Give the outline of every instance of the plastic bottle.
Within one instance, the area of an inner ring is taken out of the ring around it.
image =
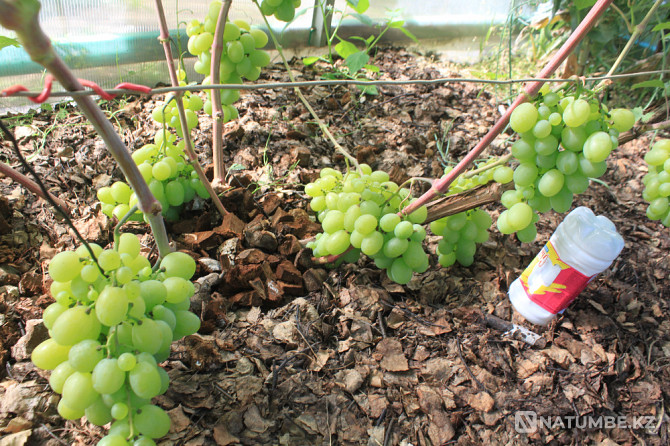
[[[530,322],[540,325],[547,325],[555,316],[566,308],[596,275],[608,268],[624,247],[624,242],[611,221],[603,216],[597,216],[587,207],[578,207],[568,214],[552,235],[549,241],[522,274],[511,285],[508,294],[513,307]]]

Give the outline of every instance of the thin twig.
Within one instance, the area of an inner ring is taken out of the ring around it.
[[[213,90],[211,96],[213,127],[213,142],[212,146],[214,170],[214,183],[218,186],[224,185],[226,174],[223,159],[223,143],[222,139],[223,129],[223,119],[224,115],[221,102],[220,90]],[[222,5],[217,20],[213,42],[211,48],[210,83],[217,84],[220,82],[220,66],[222,54],[223,37],[228,16],[232,0],[225,0]]]
[[[361,171],[359,164],[356,158],[351,155],[347,150],[338,143],[328,128],[296,85],[295,77],[294,77],[289,64],[273,31],[266,17],[262,12],[257,0],[253,0],[259,10],[268,29],[269,34],[272,39],[276,49],[277,49],[288,74],[290,80],[294,87],[294,91],[304,105],[315,120],[321,130],[331,142],[337,151],[339,152],[349,161],[355,166],[357,171]]]
[[[184,90],[178,89],[179,85],[179,80],[173,63],[173,59],[170,45],[168,27],[164,11],[161,0],[155,0],[155,4],[159,20],[160,33],[159,40],[162,42],[166,58],[167,66],[176,97],[176,104],[179,114],[183,137],[185,144],[186,153],[192,166],[197,173],[200,180],[206,189],[219,213],[224,217],[229,213],[223,205],[206,176],[199,162],[193,146],[189,131],[181,94]]]
[[[462,351],[460,339],[458,336],[455,337],[457,345],[457,352],[466,370],[475,383],[476,383],[481,390],[492,396],[486,387],[479,381],[471,370],[464,358]]]

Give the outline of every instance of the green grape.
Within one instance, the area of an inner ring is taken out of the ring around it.
[[[393,264],[394,260],[395,259],[389,258],[387,257],[382,254],[378,253],[374,258],[374,262],[376,266],[380,269],[387,269]]]
[[[68,361],[74,370],[80,372],[91,372],[95,366],[103,357],[101,345],[97,340],[88,339],[75,344],[70,350],[68,356]]]
[[[52,338],[59,344],[65,346],[71,346],[80,342],[86,339],[92,338],[94,326],[94,319],[86,307],[80,305],[68,309],[59,316],[54,323],[51,332]]]
[[[650,214],[657,218],[650,218],[653,220],[658,220],[662,218],[668,211],[669,207],[669,201],[667,197],[660,197],[652,200],[649,204],[647,214]]]
[[[110,434],[102,438],[97,444],[97,446],[129,446],[129,444],[126,440],[124,435]]]
[[[522,162],[529,161],[534,161],[536,154],[534,146],[535,141],[524,138],[518,140],[512,145],[511,150],[513,156]]]
[[[514,228],[509,224],[508,219],[508,211],[503,211],[499,216],[496,223],[499,230],[502,234],[510,234],[514,232]]]
[[[388,271],[389,277],[395,282],[401,284],[405,284],[409,283],[411,279],[413,274],[412,270],[405,262],[402,258],[396,258]]]
[[[153,438],[159,438],[164,436],[168,433],[170,426],[170,418],[164,410],[154,405],[145,405],[139,408],[133,418],[134,425],[141,434]]]
[[[579,171],[585,176],[591,178],[598,178],[604,174],[607,168],[606,162],[604,161],[596,163],[590,161],[581,154],[579,156]]]
[[[82,418],[85,414],[84,409],[75,410],[69,407],[64,399],[61,399],[57,406],[57,410],[59,414],[63,419],[68,420],[76,420]]]
[[[552,129],[552,125],[545,119],[537,121],[535,125],[532,130],[533,135],[537,138],[544,138],[550,135]]]
[[[474,240],[477,236],[478,232],[478,228],[476,224],[469,219],[468,220],[460,232],[460,238],[468,240]]]
[[[160,338],[162,342],[158,350],[154,355],[157,362],[161,362],[167,360],[170,354],[171,350],[171,345],[173,338],[173,332],[166,322],[161,320],[156,320],[156,325],[160,334]]]
[[[343,226],[346,231],[351,232],[355,230],[355,225],[357,220],[361,215],[360,207],[357,204],[348,208],[345,212],[343,222]]]
[[[117,360],[117,365],[119,369],[123,371],[128,371],[135,367],[136,362],[136,358],[134,354],[127,352],[120,355]]]
[[[564,175],[557,169],[551,169],[542,176],[538,184],[538,189],[543,195],[547,197],[551,197],[557,194],[563,187],[565,179]]]
[[[412,241],[421,242],[425,239],[426,235],[426,230],[422,226],[418,224],[414,224],[413,227],[413,233],[410,237],[411,242]]]
[[[232,63],[238,64],[243,60],[244,56],[244,48],[243,44],[239,41],[232,41],[227,43],[227,54]]]
[[[537,108],[531,103],[523,103],[515,108],[510,117],[510,125],[515,132],[520,133],[526,133],[532,129],[537,121],[538,115]]]
[[[580,152],[587,138],[587,134],[585,128],[582,126],[578,127],[566,127],[562,130],[561,135],[561,145],[566,149],[575,152]]]
[[[565,176],[565,184],[569,191],[575,194],[579,194],[583,193],[588,189],[589,183],[588,178],[580,173],[576,173]]]
[[[551,209],[551,203],[549,198],[544,196],[540,193],[537,193],[534,197],[529,200],[528,203],[532,208],[538,212],[542,213],[547,212]]]
[[[612,142],[609,135],[604,132],[595,132],[588,136],[583,148],[584,157],[593,163],[603,162],[609,155],[612,149]]]
[[[258,48],[262,48],[266,46],[268,42],[268,38],[267,34],[263,31],[259,29],[255,28],[249,30],[250,34],[254,38],[255,42],[255,47]]]
[[[563,122],[562,120],[562,116],[560,113],[554,112],[552,113],[551,113],[547,119],[552,126],[558,126]]]
[[[509,190],[504,192],[501,196],[501,202],[505,208],[511,208],[515,204],[520,202],[524,198],[521,192],[517,190]]]
[[[576,172],[579,166],[579,162],[577,154],[571,151],[566,150],[559,153],[556,160],[556,166],[560,172],[566,175],[570,175]]]
[[[128,405],[123,402],[116,402],[111,408],[110,414],[114,419],[118,420],[122,420],[126,418],[128,414],[129,410]]]
[[[567,212],[570,208],[572,204],[573,199],[573,195],[566,186],[555,195],[550,198],[551,205],[554,210],[559,213],[563,213]]]
[[[63,282],[67,282],[75,278],[80,272],[83,266],[79,259],[79,255],[71,251],[64,251],[55,255],[49,264],[49,274],[54,281]]]
[[[174,311],[176,321],[175,328],[173,332],[173,340],[177,340],[196,333],[200,328],[200,321],[199,317],[190,311],[182,310]]]
[[[99,398],[99,394],[94,388],[92,382],[91,374],[75,371],[66,379],[63,386],[62,397],[68,407],[76,411],[82,411],[95,402]]]
[[[253,50],[249,55],[249,59],[252,65],[256,67],[266,67],[270,62],[270,54],[263,50]]]
[[[535,152],[539,155],[546,156],[550,155],[556,151],[558,147],[558,140],[554,135],[550,135],[544,138],[536,140],[534,146]]]
[[[495,169],[493,176],[494,181],[498,183],[504,184],[508,183],[513,180],[513,174],[514,172],[512,168],[508,166],[500,166]]]
[[[663,165],[669,157],[669,152],[661,148],[658,148],[656,143],[647,153],[644,157],[645,162],[651,166],[659,166]]]
[[[345,252],[349,248],[350,244],[350,238],[349,234],[343,228],[331,234],[327,241],[325,245],[327,251],[332,255],[339,255]]]
[[[507,212],[507,223],[513,228],[518,231],[527,227],[531,223],[533,215],[533,211],[531,207],[526,203],[520,202],[512,206]]]
[[[555,167],[558,155],[558,152],[554,151],[551,155],[545,156],[538,155],[535,160],[537,167],[543,170],[550,169]]]
[[[103,270],[107,271],[111,271],[116,269],[121,266],[121,259],[119,254],[116,250],[108,249],[102,251],[98,256],[98,263]]]
[[[132,340],[134,348],[139,351],[154,354],[158,351],[163,341],[162,337],[157,333],[158,329],[154,320],[145,317],[139,320],[132,328]]]
[[[156,443],[150,438],[142,436],[140,436],[134,441],[132,446],[156,446]]]
[[[110,286],[106,286],[102,291],[98,297],[95,307],[95,313],[99,321],[106,326],[113,326],[118,324],[125,319],[128,305],[128,299],[126,293],[122,288]]]
[[[180,206],[184,201],[184,189],[179,181],[173,180],[168,183],[165,187],[165,192],[166,198],[168,202],[171,206]]]
[[[225,25],[223,36],[224,41],[232,41],[236,40],[240,38],[240,28],[234,23],[228,21]]]
[[[360,246],[361,251],[368,256],[372,256],[378,253],[382,248],[384,244],[384,237],[380,232],[376,231],[362,238]]]
[[[111,394],[117,392],[123,385],[125,381],[125,372],[119,368],[117,358],[106,358],[98,362],[92,373],[92,386],[99,394]]]
[[[322,223],[323,230],[327,233],[331,234],[343,229],[344,229],[344,214],[340,211],[335,209],[328,212],[325,217]]]
[[[530,243],[534,241],[537,235],[537,230],[535,224],[530,223],[528,226],[521,230],[517,231],[516,235],[519,240],[524,243]]]
[[[364,235],[367,235],[373,232],[377,227],[378,220],[374,215],[364,214],[359,217],[356,221],[354,227],[357,231]]]
[[[43,322],[46,328],[50,330],[53,326],[54,323],[61,314],[68,309],[68,307],[57,302],[54,302],[45,309],[43,313]]]
[[[395,236],[399,239],[408,239],[412,234],[414,230],[413,225],[410,221],[402,221],[396,225],[393,232]]]
[[[113,196],[111,188],[107,186],[106,186],[99,188],[96,194],[98,199],[104,204],[109,204],[113,205],[117,203]]]
[[[364,214],[368,214],[377,217],[381,214],[381,209],[378,204],[373,201],[368,200],[364,201],[360,204],[361,213]]]
[[[165,270],[166,276],[171,277],[181,277],[188,280],[192,277],[195,272],[196,266],[195,261],[192,257],[185,253],[179,252],[172,252],[165,256],[162,260],[160,264],[161,269]]]
[[[241,35],[239,39],[243,46],[245,54],[249,54],[255,50],[255,39],[248,33],[244,33],[246,34]]]
[[[407,249],[409,245],[409,241],[405,238],[392,237],[384,244],[383,249],[383,253],[386,257],[391,258],[395,258],[401,256]]]
[[[64,361],[54,368],[49,378],[49,383],[53,391],[61,395],[63,388],[63,386],[68,377],[73,374],[76,370],[70,365],[69,361]]]
[[[290,22],[294,19],[295,15],[295,8],[290,0],[286,0],[279,5],[275,11],[274,15],[276,19],[282,21],[286,22]]]
[[[610,116],[612,120],[612,127],[616,129],[619,132],[625,132],[629,130],[634,126],[636,121],[635,116],[633,112],[627,109],[620,108],[618,109],[614,109],[610,111]]]
[[[152,309],[166,301],[169,303],[178,303],[184,300],[188,300],[194,293],[195,289],[191,282],[181,277],[168,277],[161,283],[159,283],[151,286],[157,289],[149,288],[144,289],[146,293],[154,293],[150,296],[145,297],[145,300],[149,301]],[[161,284],[165,290],[165,294],[160,287]]]
[[[448,254],[439,254],[438,257],[438,262],[441,266],[446,267],[452,266],[456,261],[456,252],[452,252]]]
[[[568,127],[578,127],[586,123],[591,112],[590,105],[586,100],[579,98],[568,104],[563,113],[563,120]]]
[[[410,222],[416,224],[422,224],[426,221],[427,217],[427,208],[425,205],[418,208],[407,217]]]
[[[111,187],[111,193],[114,199],[118,203],[128,203],[129,198],[132,192],[130,188],[126,183],[120,181],[114,182]]]
[[[106,406],[101,398],[98,398],[94,403],[88,406],[85,410],[85,415],[88,421],[97,426],[102,426],[108,423],[112,420],[110,409]]]
[[[403,259],[407,266],[413,270],[417,270],[423,263],[426,255],[424,251],[422,243],[413,241],[410,242],[405,251],[402,255],[402,259]]]
[[[354,230],[350,235],[350,242],[353,247],[357,249],[360,249],[362,245],[362,242],[365,237],[365,236],[357,231]]]
[[[521,186],[529,186],[533,184],[538,175],[538,171],[537,166],[533,163],[523,162],[514,170],[513,179],[516,185]]]
[[[160,375],[157,370],[157,366],[147,362],[138,362],[134,368],[128,373],[128,381],[133,392],[141,398],[150,399],[158,395],[160,391],[161,381]]]

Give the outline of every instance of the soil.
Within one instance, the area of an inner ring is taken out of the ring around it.
[[[541,217],[537,241],[526,245],[491,228],[491,239],[479,248],[472,267],[440,268],[433,254],[430,269],[404,286],[390,283],[368,258],[332,269],[314,263],[298,242],[317,233],[320,227],[311,221],[302,187],[324,167],[345,167],[290,89],[242,93],[239,121],[225,125],[225,151],[231,189],[223,195],[223,204],[236,215],[223,220],[209,204],[201,202],[168,228],[177,247],[199,260],[195,278],[200,286],[190,308],[202,317],[201,332],[175,343],[165,367],[171,378],[170,389],[156,400],[172,417],[172,428],[160,445],[401,445],[488,444],[668,444],[670,395],[669,230],[646,218],[641,179],[646,171],[641,157],[651,142],[648,134],[625,144],[611,155],[606,176],[574,201],[612,219],[626,242],[623,252],[608,270],[596,277],[566,311],[546,328],[531,325],[512,310],[506,292],[564,217],[551,212]],[[46,267],[55,253],[78,245],[71,232],[50,207],[7,178],[0,180],[0,445],[95,444],[104,430],[81,421],[64,421],[56,414],[57,397],[47,387],[48,374],[31,365],[28,354],[48,333],[36,320],[51,301]],[[380,94],[361,101],[356,87],[313,88],[304,92],[340,143],[360,160],[387,171],[397,183],[411,177],[438,177],[443,167],[438,149],[449,142],[449,158],[459,160],[497,120],[502,102],[475,84],[380,87]],[[24,118],[8,117],[22,149],[51,192],[70,204],[74,223],[87,239],[108,246],[114,224],[101,214],[94,190],[122,177],[94,130],[75,109],[65,105]],[[156,129],[149,115],[155,100],[131,97],[103,105],[131,151],[150,141]],[[452,66],[399,49],[386,49],[376,58],[385,79],[425,79],[459,75]],[[534,347],[487,323],[489,314],[517,323],[542,335]],[[211,122],[202,116],[194,140],[205,164],[209,161]],[[533,432],[521,432],[522,410],[553,418]],[[305,68],[294,64],[297,79],[317,79],[323,67]],[[0,149],[4,160],[22,171],[6,140]],[[262,80],[287,80],[279,66],[264,71]],[[142,236],[145,254],[155,258],[151,236]],[[506,135],[502,135],[488,153],[504,153]],[[131,222],[124,230],[146,235],[146,226]],[[486,207],[496,217],[500,205]],[[444,128],[450,122],[454,127],[445,137]],[[437,237],[429,236],[432,253]]]

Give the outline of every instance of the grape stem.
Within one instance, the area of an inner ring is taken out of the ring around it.
[[[114,229],[113,233],[114,249],[118,252],[119,247],[120,231],[122,225],[126,223],[131,216],[139,209],[136,203],[130,209],[118,222]]]
[[[83,237],[71,220],[67,211],[68,207],[63,202],[52,195],[48,191],[40,178],[23,156],[18,146],[16,139],[6,126],[2,120],[0,120],[0,127],[12,144],[14,150],[21,163],[31,174],[35,178],[36,182],[34,182],[3,163],[0,163],[0,173],[4,173],[46,200],[62,217],[73,232],[78,240],[85,246],[89,254],[103,276],[107,277],[104,271],[100,266],[93,250],[89,244]]]
[[[506,127],[512,113],[516,107],[536,95],[544,83],[544,79],[551,75],[562,63],[594,25],[597,20],[614,0],[598,0],[576,29],[572,33],[563,45],[538,75],[538,80],[527,85],[524,90],[515,100],[502,116],[482,139],[448,174],[437,180],[428,191],[401,211],[404,215],[410,214],[415,210],[433,200],[437,195],[445,193],[452,182],[467,169],[470,164],[481,154]]]
[[[73,99],[101,137],[138,197],[140,209],[146,214],[161,256],[167,255],[170,251],[168,237],[161,214],[161,205],[152,194],[132,158],[128,149],[102,111],[90,96],[78,96]],[[0,0],[0,25],[16,32],[17,37],[33,61],[40,64],[48,70],[61,84],[67,91],[82,91],[84,87],[55,52],[48,37],[41,27],[38,19],[40,4],[38,0]]]
[[[463,174],[463,178],[470,178],[481,173],[491,169],[507,163],[512,157],[512,153],[508,153],[494,162],[477,169],[467,172]]]
[[[224,185],[226,174],[223,159],[223,143],[222,139],[223,127],[223,111],[221,101],[221,94],[220,90],[212,90],[211,96],[213,127],[213,143],[212,147],[213,155],[214,172],[213,181],[218,187]],[[225,0],[222,5],[217,20],[213,41],[211,48],[210,83],[217,84],[220,82],[220,65],[223,47],[223,37],[228,16],[232,0]]]
[[[653,15],[663,2],[663,0],[656,0],[643,19],[638,25],[634,26],[629,39],[625,46],[620,53],[608,72],[606,76],[611,76],[616,70],[624,59],[633,45],[638,39],[640,35],[644,30],[651,19]],[[626,23],[630,32],[631,25],[627,20]],[[621,13],[619,9],[614,5],[612,5],[617,11]],[[602,81],[603,86],[607,81]],[[625,21],[626,17],[622,15]]]
[[[337,151],[341,153],[346,159],[354,165],[358,173],[363,174],[357,159],[350,154],[347,150],[338,143],[326,125],[313,108],[304,96],[298,87],[294,87],[294,91],[304,105],[315,120],[323,133],[331,142]],[[280,56],[285,67],[291,83],[296,83],[295,77],[294,77],[290,67],[281,47],[266,17],[263,13],[257,0],[253,0],[262,16],[274,45]]]
[[[208,192],[214,204],[222,217],[229,213],[223,205],[206,176],[198,160],[197,154],[195,153],[190,134],[183,104],[181,91],[175,91],[176,104],[179,115],[186,152],[190,162],[197,174],[200,180]],[[173,88],[179,86],[179,80],[174,66],[167,23],[161,0],[155,0],[155,6],[158,14],[160,31],[159,40],[162,44],[166,58],[167,66]]]

